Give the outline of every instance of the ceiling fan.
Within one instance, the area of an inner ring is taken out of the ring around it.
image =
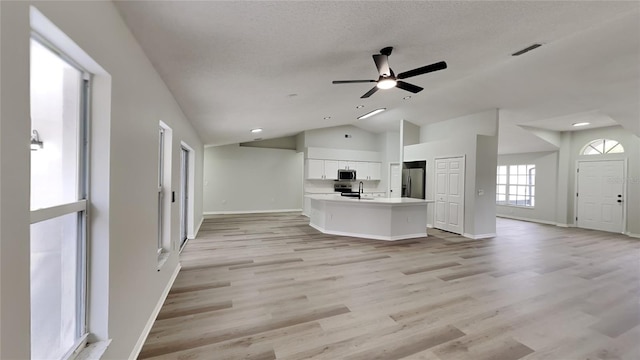
[[[360,97],[367,98],[380,89],[389,89],[395,87],[414,93],[417,93],[423,90],[423,88],[400,80],[436,71],[442,70],[447,68],[447,64],[443,61],[421,67],[400,73],[396,76],[388,64],[388,58],[391,54],[393,47],[386,47],[380,50],[380,54],[374,54],[373,59],[378,70],[379,74],[378,80],[336,80],[331,83],[335,84],[358,83],[365,83],[376,82],[376,86]]]

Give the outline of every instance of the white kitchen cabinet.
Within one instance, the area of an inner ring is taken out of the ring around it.
[[[307,174],[306,178],[309,179],[324,179],[324,160],[311,159],[307,159]]]
[[[338,163],[339,169],[344,170],[358,170],[358,162],[352,161],[338,161]]]
[[[324,160],[324,164],[325,178],[326,179],[336,180],[339,166],[338,161],[334,160]]]
[[[359,162],[357,165],[357,171],[356,175],[358,180],[380,180],[381,176],[381,163],[375,162]]]
[[[381,163],[375,162],[370,162],[369,165],[369,180],[381,180]]]
[[[337,179],[338,161],[332,160],[307,159],[307,179],[332,180]]]

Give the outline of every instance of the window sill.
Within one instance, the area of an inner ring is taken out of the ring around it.
[[[89,344],[83,349],[80,352],[73,360],[98,360],[102,357],[105,352],[111,341],[112,340],[107,340]]]
[[[157,271],[160,271],[161,269],[167,261],[169,257],[169,253],[167,252],[162,252],[158,254],[158,260]]]
[[[496,206],[508,207],[513,208],[527,209],[531,209],[531,210],[535,209],[535,206],[525,206],[519,205],[501,204],[496,204]]]

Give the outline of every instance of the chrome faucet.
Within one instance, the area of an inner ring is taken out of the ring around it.
[[[363,194],[364,186],[362,181],[360,181],[359,184],[359,192],[358,190],[359,196],[357,197],[361,198],[362,194]]]

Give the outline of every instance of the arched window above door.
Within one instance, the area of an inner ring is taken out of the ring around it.
[[[615,140],[607,139],[598,139],[591,142],[584,147],[581,152],[581,155],[596,155],[611,154],[624,153],[624,149],[621,143]]]

